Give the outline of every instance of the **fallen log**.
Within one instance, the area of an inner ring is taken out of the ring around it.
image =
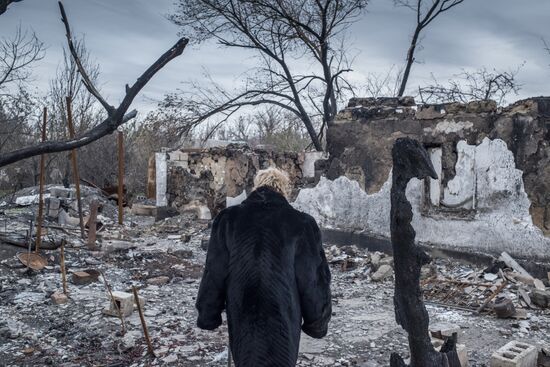
[[[4,243],[10,245],[27,249],[28,247],[28,242],[23,238],[20,239],[3,235],[0,235],[0,243]],[[46,250],[53,250],[58,249],[61,245],[61,239],[56,239],[55,241],[51,240],[47,242],[45,242],[40,245],[40,248]],[[31,245],[31,250],[35,251],[36,243],[35,239],[33,239]]]

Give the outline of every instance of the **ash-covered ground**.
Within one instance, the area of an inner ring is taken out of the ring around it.
[[[214,332],[202,331],[195,326],[196,312],[194,305],[206,254],[202,244],[209,234],[208,223],[184,215],[154,223],[151,217],[128,217],[124,227],[111,225],[99,233],[100,251],[89,251],[78,238],[78,232],[73,229],[62,232],[69,242],[66,248],[66,265],[68,273],[69,303],[55,305],[50,298],[51,293],[62,290],[59,255],[59,250],[42,251],[48,260],[48,266],[40,271],[28,271],[14,256],[23,249],[0,243],[0,366],[227,366],[227,330],[225,325]],[[391,352],[408,355],[406,334],[395,322],[393,311],[393,282],[391,272],[377,282],[372,280],[375,268],[391,263],[391,259],[353,247],[338,247],[326,244],[327,257],[331,264],[332,277],[333,313],[327,337],[318,341],[302,334],[298,366],[388,366]],[[550,343],[550,311],[536,308],[526,310],[524,319],[498,319],[491,313],[477,315],[469,311],[427,305],[432,323],[445,322],[460,326],[459,343],[466,345],[470,366],[487,366],[493,352],[511,340],[517,339],[542,347],[544,343]],[[71,282],[71,272],[87,269],[101,270],[113,290],[130,292],[134,284],[145,299],[144,311],[156,358],[149,357],[137,310],[125,319],[126,333],[122,335],[120,318],[105,315],[102,310],[110,303],[102,277],[88,285],[76,285]],[[450,277],[482,277],[481,268],[460,264],[447,260],[435,260],[437,273]],[[28,227],[28,223],[13,211],[4,213],[8,228],[13,231]],[[502,292],[521,304],[513,288]]]

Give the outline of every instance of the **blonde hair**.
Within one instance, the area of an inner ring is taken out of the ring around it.
[[[291,189],[290,186],[290,180],[286,172],[276,168],[272,167],[266,169],[258,171],[254,179],[254,190],[262,186],[266,186],[276,191],[281,194],[287,198],[289,197]]]

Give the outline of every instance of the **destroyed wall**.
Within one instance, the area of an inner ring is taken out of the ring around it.
[[[500,110],[494,102],[473,102],[469,104],[456,104],[416,106],[412,98],[364,99],[353,99],[347,108],[340,112],[334,125],[326,132],[330,158],[327,171],[328,180],[323,180],[315,190],[303,190],[297,200],[297,206],[315,216],[323,226],[349,230],[361,230],[389,237],[389,187],[391,179],[391,147],[397,138],[407,136],[419,140],[428,149],[440,180],[411,181],[407,193],[415,214],[413,222],[419,242],[493,253],[505,250],[522,257],[549,257],[550,239],[542,234],[550,231],[550,98],[541,97],[518,102]]]
[[[314,167],[315,160],[321,157],[322,153],[315,152],[309,153],[280,152],[257,149],[253,150],[245,145],[229,145],[225,147],[214,147],[206,149],[184,149],[163,153],[156,153],[156,187],[157,205],[169,205],[181,211],[202,206],[207,206],[213,216],[226,206],[226,197],[237,197],[245,191],[249,193],[253,187],[253,181],[256,171],[270,167],[277,167],[287,172],[292,183],[295,188],[300,187],[309,182],[313,182],[315,174]]]

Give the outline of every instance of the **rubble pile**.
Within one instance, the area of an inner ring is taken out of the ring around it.
[[[114,206],[104,201],[104,228],[97,233],[97,248],[91,251],[80,238],[78,225],[57,225],[62,229],[49,227],[46,236],[55,236],[65,240],[64,254],[67,294],[63,292],[61,249],[43,250],[41,254],[48,264],[41,270],[28,269],[15,255],[26,250],[0,241],[0,360],[7,366],[33,365],[42,366],[227,366],[227,328],[225,322],[217,331],[209,332],[196,328],[195,300],[205,259],[210,223],[191,214],[179,215],[159,220],[152,216],[126,215],[124,225],[120,226],[106,215]],[[325,250],[332,274],[333,314],[326,339],[312,339],[303,333],[298,366],[387,366],[392,351],[408,355],[407,334],[395,323],[393,303],[393,259],[387,255],[352,246],[340,247],[326,244]],[[534,346],[542,357],[550,336],[550,309],[536,306],[535,285],[523,285],[514,272],[503,266],[492,272],[479,267],[461,264],[449,260],[437,259],[424,271],[423,278],[466,280],[495,285],[506,279],[507,285],[499,294],[512,300],[514,307],[525,311],[521,318],[497,319],[489,303],[486,312],[478,314],[470,310],[450,308],[448,304],[428,304],[435,344],[451,330],[458,330],[460,343],[470,366],[485,366],[497,350],[513,340]],[[16,232],[28,230],[33,207],[5,206],[0,217],[0,231]],[[150,357],[132,291],[137,289],[155,356]],[[532,307],[525,302],[520,289],[530,296]],[[74,217],[74,207],[67,212]]]

